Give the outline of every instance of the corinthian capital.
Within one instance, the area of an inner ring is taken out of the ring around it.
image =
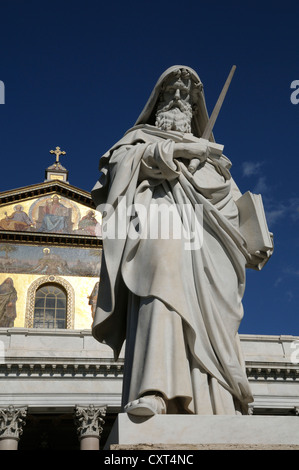
[[[77,431],[80,439],[84,437],[96,437],[100,438],[100,436],[103,430],[103,426],[105,422],[103,418],[106,416],[106,406],[98,407],[93,406],[95,405],[89,405],[88,407],[84,407],[76,406],[75,415],[75,422],[77,426]]]
[[[16,408],[12,405],[10,405],[6,408],[0,408],[0,439],[19,439],[23,432],[23,427],[25,424],[25,419],[27,415],[27,407]]]

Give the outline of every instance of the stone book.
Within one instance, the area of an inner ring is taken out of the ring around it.
[[[254,194],[248,191],[239,198],[236,202],[236,204],[239,210],[239,217],[240,231],[247,243],[248,250],[251,254],[255,254],[257,252],[262,252],[267,253],[268,251],[273,249],[273,244],[267,223],[262,200],[262,196],[259,194]]]

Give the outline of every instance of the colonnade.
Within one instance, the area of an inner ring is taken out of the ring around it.
[[[103,429],[105,423],[104,419],[106,415],[107,406],[96,406],[92,405],[86,406],[76,406],[74,410],[74,422],[77,429],[78,438],[80,443],[80,450],[100,450],[100,440]],[[26,420],[28,411],[28,407],[17,407],[10,405],[4,408],[0,408],[0,450],[18,450],[18,445],[23,433],[23,429],[26,424]]]

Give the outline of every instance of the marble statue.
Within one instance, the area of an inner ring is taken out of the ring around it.
[[[92,192],[94,202],[103,215],[103,255],[98,300],[93,326],[93,335],[99,341],[109,345],[117,358],[125,341],[125,363],[122,401],[124,411],[132,415],[150,416],[156,414],[248,414],[248,406],[253,400],[239,344],[238,330],[243,314],[242,299],[245,287],[245,270],[248,266],[259,269],[272,254],[271,247],[256,247],[250,252],[246,238],[240,228],[240,212],[237,203],[242,196],[230,173],[231,162],[219,149],[212,134],[209,140],[201,138],[208,121],[202,82],[194,70],[185,66],[173,66],[161,75],[147,103],[133,127],[100,159],[100,177]],[[199,159],[199,165],[193,174],[188,170],[189,162],[195,158]]]

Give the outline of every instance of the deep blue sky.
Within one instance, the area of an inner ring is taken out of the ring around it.
[[[225,153],[233,162],[232,173],[242,192],[249,190],[262,193],[270,227],[275,237],[275,253],[262,272],[248,270],[246,294],[244,300],[245,314],[240,333],[280,335],[299,335],[299,198],[298,187],[299,153],[298,138],[299,106],[291,103],[291,83],[299,78],[298,1],[178,1],[134,0],[105,2],[98,0],[0,0],[0,78],[5,84],[5,105],[0,105],[0,119],[1,191],[12,189],[44,181],[44,169],[54,161],[48,151],[59,146],[68,153],[61,161],[69,171],[69,183],[89,191],[98,178],[98,158],[134,124],[160,74],[169,66],[177,64],[189,65],[197,71],[204,83],[207,105],[211,113],[232,64],[238,67],[214,130],[216,141],[225,145]]]

